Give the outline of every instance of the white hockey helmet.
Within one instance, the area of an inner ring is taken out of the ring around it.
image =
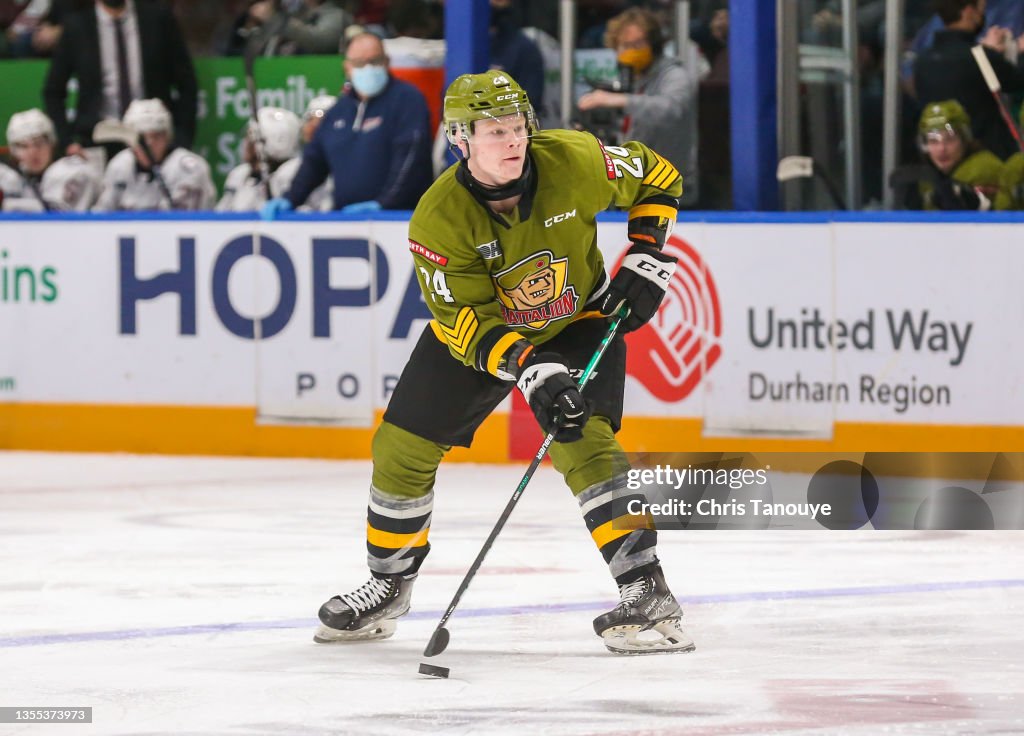
[[[300,136],[301,122],[298,116],[289,110],[278,107],[264,107],[259,110],[257,118],[266,156],[271,159],[278,161],[284,161],[292,158],[298,154],[300,145]]]
[[[138,133],[159,132],[173,133],[173,124],[171,114],[160,99],[154,98],[153,99],[135,100],[130,103],[124,115],[123,122]]]
[[[322,116],[337,103],[337,96],[327,95],[323,95],[314,98],[310,101],[303,115],[303,123],[315,117],[318,118]]]
[[[28,110],[14,114],[9,121],[6,132],[8,144],[12,146],[24,143],[40,137],[45,137],[52,143],[56,143],[56,135],[55,128],[50,118],[38,108],[33,108]]]

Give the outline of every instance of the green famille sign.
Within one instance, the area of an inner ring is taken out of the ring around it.
[[[251,115],[242,58],[203,58],[195,61],[199,89],[197,133],[193,148],[210,163],[215,183],[220,187],[230,170],[240,163],[245,126]],[[338,55],[256,59],[257,106],[279,106],[301,115],[313,97],[326,94],[337,94],[345,80],[341,59]],[[6,125],[13,113],[33,107],[43,107],[42,90],[48,66],[47,61],[9,61],[0,63],[0,73],[7,81],[4,95],[0,96],[0,138],[6,145]],[[70,100],[74,99],[73,79]]]

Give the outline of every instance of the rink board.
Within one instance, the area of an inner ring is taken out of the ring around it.
[[[408,252],[407,219],[390,215],[371,221],[338,218],[262,223],[236,219],[9,218],[0,223],[0,446],[14,448],[366,457],[372,433],[410,351],[429,320],[419,278]],[[629,450],[1024,450],[1022,378],[1024,303],[1018,286],[1024,260],[1013,217],[987,222],[955,217],[936,222],[879,217],[682,217],[668,248],[681,259],[665,305],[655,323],[631,335],[623,443]],[[457,457],[492,462],[523,454],[514,448],[523,422],[509,400],[483,428],[473,449]],[[600,224],[599,245],[612,266],[626,248],[624,218],[616,215]]]

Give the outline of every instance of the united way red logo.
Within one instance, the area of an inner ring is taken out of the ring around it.
[[[712,274],[698,252],[678,236],[671,236],[663,251],[678,258],[678,264],[659,311],[651,321],[629,336],[627,373],[637,379],[655,397],[666,402],[678,402],[688,397],[721,356],[721,313],[718,293]],[[625,249],[616,264],[616,270],[625,254]]]

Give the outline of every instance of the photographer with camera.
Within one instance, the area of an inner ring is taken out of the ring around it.
[[[679,170],[685,184],[681,205],[693,205],[697,199],[697,134],[696,83],[681,61],[663,55],[665,40],[660,23],[654,14],[642,8],[630,8],[609,21],[605,37],[605,44],[616,51],[621,74],[621,91],[596,89],[583,95],[578,102],[579,111],[586,113],[603,109],[622,111],[622,139],[638,140],[656,150]]]

